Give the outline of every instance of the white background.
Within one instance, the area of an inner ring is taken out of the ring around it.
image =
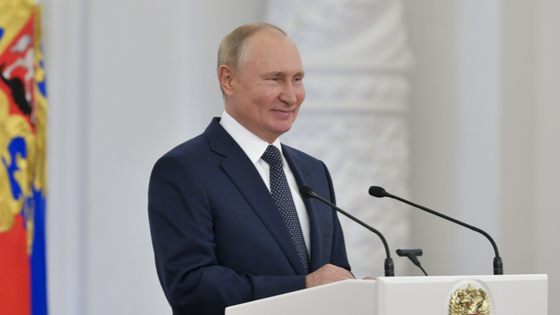
[[[221,114],[222,104],[215,73],[215,56],[220,39],[238,25],[263,19],[266,11],[265,0],[222,1],[136,0],[44,0],[44,34],[49,100],[49,166],[48,235],[49,301],[51,314],[167,314],[171,313],[156,278],[147,220],[146,197],[149,174],[156,159],[173,146],[201,132],[213,116]],[[480,0],[476,1],[410,0],[404,2],[415,66],[411,76],[411,196],[416,201],[489,230],[499,244],[506,273],[548,273],[551,298],[560,295],[560,273],[558,248],[560,213],[560,61],[560,2],[555,0],[521,1]],[[424,248],[423,265],[430,274],[487,274],[492,258],[491,246],[481,237],[423,213],[413,212],[411,246]],[[560,313],[560,306],[550,302],[549,313]]]

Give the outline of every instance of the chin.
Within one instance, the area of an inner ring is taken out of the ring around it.
[[[290,124],[285,124],[277,125],[276,128],[273,129],[275,133],[279,135],[283,134],[287,132],[291,129],[292,125],[292,123],[288,123]]]

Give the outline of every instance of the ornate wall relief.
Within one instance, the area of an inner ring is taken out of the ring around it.
[[[282,137],[282,141],[325,161],[329,168],[335,184],[338,205],[382,232],[388,241],[395,264],[396,275],[404,275],[409,265],[407,261],[396,258],[395,249],[408,247],[409,225],[407,207],[386,199],[380,200],[367,195],[369,186],[378,185],[397,195],[406,196],[408,192],[408,105],[409,85],[407,74],[413,60],[407,44],[403,7],[401,0],[268,0],[268,21],[284,29],[299,47],[306,73],[304,81],[307,95],[292,131]],[[343,225],[349,257],[354,274],[358,277],[383,275],[383,262],[385,253],[381,243],[373,233],[339,215]]]

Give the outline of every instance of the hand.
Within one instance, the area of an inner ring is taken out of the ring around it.
[[[331,264],[326,264],[314,272],[307,275],[306,278],[306,288],[308,288],[330,283],[350,279],[354,279],[351,273],[347,270]]]

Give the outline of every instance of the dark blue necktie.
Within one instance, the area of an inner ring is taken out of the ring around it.
[[[309,272],[309,259],[301,228],[296,209],[289,187],[283,168],[281,154],[277,147],[273,145],[269,145],[261,158],[270,165],[270,188],[272,197],[275,201],[286,224],[299,254],[307,275]]]

